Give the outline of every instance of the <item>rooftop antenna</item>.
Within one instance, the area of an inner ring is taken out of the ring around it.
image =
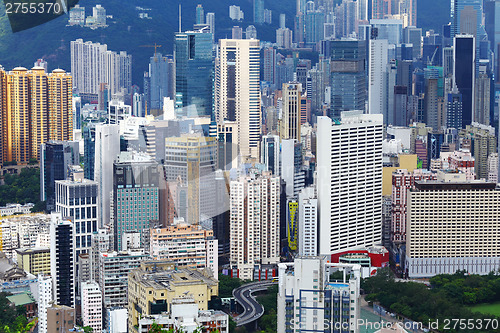
[[[179,33],[180,33],[182,32],[181,27],[181,5],[179,2]]]

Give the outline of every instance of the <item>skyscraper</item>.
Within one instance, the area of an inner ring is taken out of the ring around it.
[[[271,47],[264,49],[264,81],[270,82],[271,84],[275,84],[276,82],[276,49],[272,47]]]
[[[214,89],[216,121],[220,123],[225,119],[238,122],[237,138],[241,154],[244,158],[250,157],[254,159],[259,159],[259,144],[261,132],[260,80],[260,40],[248,40],[220,39],[219,44],[219,52],[216,61],[216,69]]]
[[[259,24],[265,23],[264,22],[264,0],[253,0],[253,22]]]
[[[281,139],[293,139],[300,140],[301,136],[300,134],[301,122],[301,110],[302,88],[302,84],[294,82],[295,83],[285,83],[282,87],[282,112],[279,135]]]
[[[155,222],[159,220],[159,172],[157,163],[147,154],[131,152],[121,152],[113,165],[113,215],[114,226],[113,226],[115,246],[116,251],[122,251],[122,243],[123,233],[129,231],[137,231],[141,233],[141,246],[144,247],[148,246],[150,222]]]
[[[60,213],[51,213],[50,236],[51,276],[53,280],[53,286],[54,300],[56,304],[73,307],[75,303],[75,288],[74,283],[75,279],[74,264],[74,226],[71,221],[62,217]]]
[[[266,166],[266,171],[270,171],[272,175],[280,176],[280,140],[279,136],[275,135],[266,135],[262,137],[261,148],[261,157],[260,162]]]
[[[99,189],[98,203],[99,217],[99,228],[110,223],[111,215],[111,195],[113,188],[113,163],[120,152],[120,140],[119,125],[99,124],[95,126],[95,148],[94,171],[94,180],[100,184]]]
[[[330,44],[331,72],[330,76],[331,96],[331,116],[338,118],[342,111],[357,110],[364,110],[366,99],[366,49],[364,41],[350,40],[334,40],[326,42]]]
[[[163,99],[166,97],[174,98],[173,91],[174,77],[173,59],[167,57],[163,57],[161,53],[155,53],[155,55],[150,58],[149,69],[149,76],[150,80],[149,85],[149,101],[147,101],[146,109],[148,114],[151,114],[163,109]]]
[[[299,238],[298,243],[298,250],[299,256],[317,256],[318,236],[318,210],[317,212],[318,202],[314,185],[306,188],[302,189],[298,197],[298,214],[299,218],[298,229]]]
[[[318,201],[320,225],[318,230],[319,238],[319,254],[326,254],[380,243],[382,227],[382,153],[383,119],[381,115],[366,115],[359,111],[345,112],[341,114],[340,122],[335,123],[328,117],[318,117],[317,154],[318,185]]]
[[[238,269],[240,278],[254,280],[254,269],[262,264],[275,264],[279,262],[279,240],[280,202],[280,178],[271,175],[267,172],[260,174],[256,173],[250,176],[243,176],[230,183],[230,229],[230,248],[230,267]]]
[[[302,169],[303,162],[302,149],[302,143],[295,139],[283,139],[281,145],[281,168],[280,175],[286,184],[285,192],[287,196],[296,198],[305,185],[305,173]]]
[[[447,95],[447,113],[446,117],[447,121],[447,127],[452,128],[458,129],[462,127],[462,96],[455,85],[451,91]]]
[[[38,298],[37,302],[38,308],[38,329],[40,333],[47,333],[47,309],[53,301],[53,292],[52,290],[53,286],[53,282],[51,276],[45,276],[42,274],[38,274]]]
[[[188,116],[212,116],[213,101],[212,99],[213,93],[212,88],[213,84],[214,66],[212,48],[212,42],[213,36],[210,32],[196,31],[188,31],[183,33],[177,33],[175,37],[175,74],[176,94],[180,94],[182,105],[181,115]]]
[[[384,122],[387,122],[387,110],[385,97],[386,95],[384,80],[388,62],[388,41],[384,39],[379,40],[370,40],[369,65],[369,71],[368,75],[369,79],[368,88],[368,110],[370,114],[380,114],[384,115]]]
[[[466,35],[456,35],[454,39],[454,46],[453,51],[454,65],[453,76],[455,84],[462,95],[462,123],[461,127],[464,128],[473,122],[475,82],[475,58],[476,54],[475,49],[475,40],[473,36],[464,34]]]
[[[205,16],[203,6],[200,4],[198,4],[196,8],[196,23],[197,25],[201,24],[205,24]]]
[[[215,34],[215,13],[210,12],[206,14],[206,23],[209,27],[210,29],[209,31],[212,35],[213,37]]]

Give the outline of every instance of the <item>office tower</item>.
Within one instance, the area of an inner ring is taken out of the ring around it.
[[[210,12],[206,14],[206,23],[209,27],[209,31],[212,35],[213,37],[215,34],[215,13]]]
[[[291,48],[292,44],[292,38],[293,40],[292,34],[292,30],[291,30],[287,28],[280,28],[276,30],[276,43],[278,47],[282,48],[287,49]]]
[[[473,121],[474,103],[475,81],[475,68],[476,70],[475,61],[475,38],[471,35],[456,35],[454,39],[453,58],[454,67],[453,68],[453,74],[454,82],[462,95],[462,123],[461,127],[464,128]]]
[[[144,94],[134,93],[132,99],[132,115],[135,117],[143,117],[146,115],[145,112],[145,103],[147,103],[144,98],[145,96]]]
[[[484,69],[480,65],[480,71],[479,75],[475,78],[474,111],[474,121],[486,125],[490,125],[490,107],[491,101],[490,97],[491,83],[491,79]]]
[[[280,125],[280,139],[293,139],[300,140],[301,114],[302,84],[298,83],[288,83],[282,85],[282,96],[283,102]]]
[[[261,132],[260,82],[260,44],[259,40],[238,40],[220,39],[219,44],[219,52],[216,61],[216,71],[214,89],[215,109],[216,121],[220,123],[224,120],[236,121],[238,125],[237,134],[237,141],[241,155],[245,158],[259,159],[259,144]]]
[[[72,111],[73,125],[73,129],[77,129],[81,130],[81,124],[82,120],[81,113],[81,108],[82,106],[81,99],[82,98],[77,95],[73,95],[72,102]]]
[[[91,247],[91,238],[93,233],[97,232],[98,220],[98,207],[97,203],[98,191],[98,183],[94,181],[85,179],[72,179],[68,180],[59,180],[55,182],[55,203],[56,211],[71,219],[75,227],[74,231],[75,247],[75,258],[78,263],[80,253],[90,253]]]
[[[245,33],[245,39],[257,39],[257,31],[255,27],[256,26],[250,25],[246,28]]]
[[[92,180],[94,179],[95,155],[95,127],[89,125],[83,128],[84,153],[84,163],[83,161],[84,169],[84,178]]]
[[[102,330],[103,323],[102,306],[102,296],[101,292],[97,283],[93,281],[83,282],[81,285],[81,306],[83,326],[87,327],[91,327],[96,333]]]
[[[237,126],[236,122],[232,121],[224,121],[223,123],[219,123],[211,124],[210,133],[210,137],[216,137],[217,153],[217,158],[216,169],[227,170],[233,168],[237,168],[238,162],[238,147],[236,143],[237,137]]]
[[[372,26],[372,30],[373,29],[377,31],[376,39],[385,40],[390,44],[395,44],[393,45],[401,44],[403,33],[403,28],[401,20],[393,19],[373,19],[369,21]]]
[[[324,39],[324,31],[325,15],[322,11],[318,10],[309,10],[304,16],[304,37],[305,45],[311,47],[315,47],[317,43]]]
[[[127,278],[130,271],[140,266],[140,263],[148,259],[150,257],[145,254],[143,250],[136,250],[132,251],[112,252],[100,252],[98,259],[98,283],[103,296],[103,304],[104,308],[123,307],[127,307]]]
[[[426,88],[424,97],[426,122],[425,123],[432,128],[436,131],[441,129],[438,123],[438,79],[432,78],[426,78]]]
[[[275,264],[279,262],[279,253],[280,189],[280,177],[274,176],[267,172],[257,173],[251,176],[242,176],[230,183],[230,213],[231,219],[230,230],[230,266],[237,269],[239,278],[254,280],[254,268],[266,264]],[[243,211],[242,207],[247,207]]]
[[[283,139],[281,145],[281,168],[280,175],[286,184],[286,195],[292,197],[296,197],[305,186],[305,174],[302,168],[303,162],[302,147],[302,143],[295,139]]]
[[[212,116],[212,89],[214,73],[214,64],[212,52],[212,44],[213,34],[200,31],[188,31],[183,33],[177,33],[175,37],[175,74],[176,94],[179,94],[182,102],[182,115],[187,116]]]
[[[53,282],[51,277],[39,273],[38,278],[38,301],[37,299],[38,307],[38,331],[41,333],[48,333],[47,328],[47,309],[53,301],[53,295],[52,288]]]
[[[205,137],[200,133],[193,133],[191,134],[185,134],[179,137],[168,137],[165,141],[165,158],[164,162],[165,178],[168,183],[174,198],[177,216],[183,218],[188,224],[199,224],[203,216],[210,218],[216,215],[217,207],[214,207],[214,199],[213,192],[215,176],[217,149],[217,142],[215,137]]]
[[[422,30],[421,28],[417,28],[414,26],[410,26],[403,29],[403,42],[405,43],[412,44],[413,48],[412,50],[413,52],[412,56],[414,56],[410,60],[414,59],[418,59],[421,58],[422,54],[422,44],[421,40],[422,36]]]
[[[279,15],[279,28],[283,28],[282,29],[286,28],[286,14],[283,14],[283,13]]]
[[[428,181],[416,182],[414,191],[408,191],[408,216],[406,250],[406,262],[409,277],[429,277],[439,274],[452,274],[458,270],[465,270],[470,274],[488,274],[499,269],[498,255],[498,234],[493,231],[497,228],[499,209],[498,205],[500,193],[496,188],[496,184],[483,181],[468,182],[465,175],[454,171],[438,171],[437,181]],[[444,207],[454,207],[453,211],[442,208]]]
[[[147,102],[146,109],[149,114],[157,114],[162,112],[158,111],[163,109],[163,101],[165,97],[169,97],[173,100],[173,78],[172,80],[174,70],[173,65],[173,59],[168,57],[163,57],[161,53],[155,53],[153,57],[150,58],[149,67],[149,99]],[[142,114],[137,116],[143,116]]]
[[[369,80],[368,87],[368,110],[370,114],[380,114],[384,115],[384,121],[387,122],[386,102],[384,97],[386,96],[385,89],[386,85],[384,83],[385,72],[387,71],[388,57],[388,41],[384,39],[379,40],[370,40],[370,55],[368,73]]]
[[[448,128],[452,128],[459,129],[462,127],[462,94],[458,90],[455,84],[453,88],[447,95],[447,105],[446,109],[447,111],[446,120],[447,120],[446,124]]]
[[[144,332],[137,329],[140,318],[148,317],[156,313],[173,311],[172,307],[175,299],[184,294],[194,300],[200,310],[208,310],[208,304],[212,297],[218,295],[218,282],[206,271],[185,268],[181,269],[175,269],[171,263],[160,261],[143,262],[140,267],[131,271],[129,276],[128,319],[128,332],[135,333]]]
[[[231,5],[229,8],[229,16],[231,19],[232,20],[240,21],[244,19],[244,13],[240,8],[239,6]]]
[[[56,304],[70,306],[74,306],[75,302],[75,288],[74,283],[75,279],[74,264],[74,226],[71,221],[62,217],[60,213],[51,213],[50,236],[51,276],[53,280],[53,290],[54,300]]]
[[[461,34],[472,34],[477,40],[481,40],[481,38],[485,33],[484,28],[481,27],[482,21],[482,1],[478,0],[451,0],[451,38]]]
[[[273,47],[269,47],[264,50],[264,81],[270,82],[271,84],[275,84],[276,82],[276,51]]]
[[[264,22],[264,0],[253,0],[253,22],[259,24],[265,23]]]
[[[314,114],[320,113],[322,111],[323,105],[325,101],[325,90],[328,85],[329,87],[329,81],[328,77],[330,70],[325,71],[324,68],[329,67],[330,61],[322,61],[322,63],[316,65],[315,67],[308,71],[308,82],[307,92],[308,96],[302,96],[303,100],[305,98],[307,104],[307,97],[310,101],[310,111]],[[310,116],[305,119],[301,118],[301,124],[306,122],[310,122]]]
[[[46,201],[47,209],[49,212],[55,209],[55,180],[65,180],[68,176],[68,167],[71,165],[75,165],[79,164],[79,143],[75,141],[66,142],[58,141],[49,141],[41,146],[40,153],[40,201]]]
[[[71,72],[74,80],[73,84],[77,89],[83,100],[96,100],[101,83],[107,83],[111,94],[115,94],[119,92],[123,89],[128,93],[132,85],[132,57],[122,50],[119,53],[107,50],[107,45],[98,43],[84,42],[81,38],[71,42]]]
[[[95,148],[94,171],[94,180],[100,184],[99,189],[98,205],[99,217],[99,226],[101,227],[110,223],[111,215],[110,211],[111,203],[111,198],[113,187],[113,162],[120,152],[120,140],[119,125],[97,124],[95,127]]]
[[[123,233],[132,230],[137,231],[141,233],[141,246],[146,246],[149,235],[150,222],[159,221],[159,177],[158,164],[148,155],[143,153],[129,152],[121,152],[118,156],[113,165],[113,213],[115,250],[122,251],[122,241]]]
[[[279,290],[277,298],[277,333],[311,331],[335,331],[335,327],[342,327],[337,331],[354,332],[359,332],[358,321],[360,317],[360,274],[361,266],[357,264],[341,264],[329,263],[326,257],[301,257],[295,259],[293,263],[278,263],[279,277]],[[331,274],[337,271],[343,271],[343,277],[341,281],[331,281]]]
[[[200,4],[198,4],[196,8],[196,25],[198,25],[205,24],[205,16],[203,6]]]
[[[179,267],[197,268],[201,269],[206,268],[210,269],[214,278],[218,280],[218,241],[214,238],[212,230],[203,230],[201,225],[189,225],[185,223],[176,223],[178,224],[162,228],[151,229],[150,254],[154,260],[164,260],[173,262]]]
[[[415,181],[428,180],[436,180],[436,174],[424,169],[416,169],[413,171],[409,171],[405,169],[398,169],[392,173],[392,193],[391,197],[392,205],[392,220],[390,234],[391,243],[400,244],[404,244],[406,240],[407,210],[407,193],[409,189],[415,189]]]
[[[318,207],[320,207],[319,220],[319,254],[328,254],[359,247],[378,244],[381,240],[382,194],[382,147],[383,117],[379,115],[366,115],[359,111],[342,112],[340,122],[334,122],[328,117],[318,117],[317,149],[317,174],[318,188]],[[345,139],[350,143],[346,147]]]
[[[66,333],[73,332],[75,328],[75,311],[74,307],[63,305],[59,305],[57,302],[47,309],[47,332],[57,332]]]
[[[454,67],[453,63],[454,59],[454,52],[452,47],[447,47],[443,48],[443,56],[442,63],[445,77],[452,76],[453,74]]]
[[[298,215],[299,219],[298,228],[298,252],[299,256],[317,256],[318,240],[318,219],[317,215],[318,201],[314,186],[311,186],[306,188],[302,189],[298,197]]]
[[[429,131],[427,134],[427,166],[430,171],[431,167],[431,161],[434,159],[438,159],[440,155],[441,151],[441,148],[443,144],[445,139],[444,137],[444,133],[436,130],[434,131]]]
[[[260,162],[266,166],[266,171],[270,171],[272,175],[279,176],[280,174],[280,140],[279,136],[275,135],[263,135],[261,143],[261,155]]]
[[[499,60],[500,40],[500,1],[484,1],[485,27],[490,44],[491,50],[494,54],[494,60],[495,76],[499,78],[500,68]]]
[[[331,88],[331,116],[338,118],[342,111],[357,110],[364,110],[366,98],[366,50],[364,41],[348,40],[334,40],[327,42],[329,45],[331,64],[330,84]]]

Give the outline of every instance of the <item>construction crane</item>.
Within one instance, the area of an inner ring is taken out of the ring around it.
[[[156,53],[157,48],[161,48],[162,46],[163,45],[159,45],[155,43],[154,45],[142,45],[139,47],[154,47],[155,51],[155,53],[154,54],[156,58],[156,55],[157,51]]]

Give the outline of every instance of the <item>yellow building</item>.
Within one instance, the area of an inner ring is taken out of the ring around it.
[[[23,270],[36,276],[40,273],[50,275],[50,248],[29,248],[27,249],[17,249],[17,262],[19,267],[23,269]]]
[[[208,270],[202,270],[185,268],[181,269],[173,269],[171,262],[159,261],[148,261],[141,263],[141,267],[130,272],[128,276],[128,331],[132,333],[138,333],[137,328],[139,317],[143,317],[170,311],[173,299],[185,296],[189,296],[193,297],[200,310],[207,310],[209,301],[212,297],[218,295],[218,282],[212,276]]]
[[[382,192],[383,196],[391,196],[392,192],[392,173],[398,169],[406,169],[410,172],[417,168],[417,154],[408,154],[402,155],[398,155],[399,167],[383,167],[383,185]]]
[[[49,140],[72,140],[73,135],[72,104],[72,76],[59,68],[48,75],[42,67],[35,67],[30,71],[22,67],[17,67],[8,73],[0,67],[0,135],[2,139],[0,158],[0,163],[14,161],[20,164],[27,164],[31,158],[39,159],[39,146]]]

